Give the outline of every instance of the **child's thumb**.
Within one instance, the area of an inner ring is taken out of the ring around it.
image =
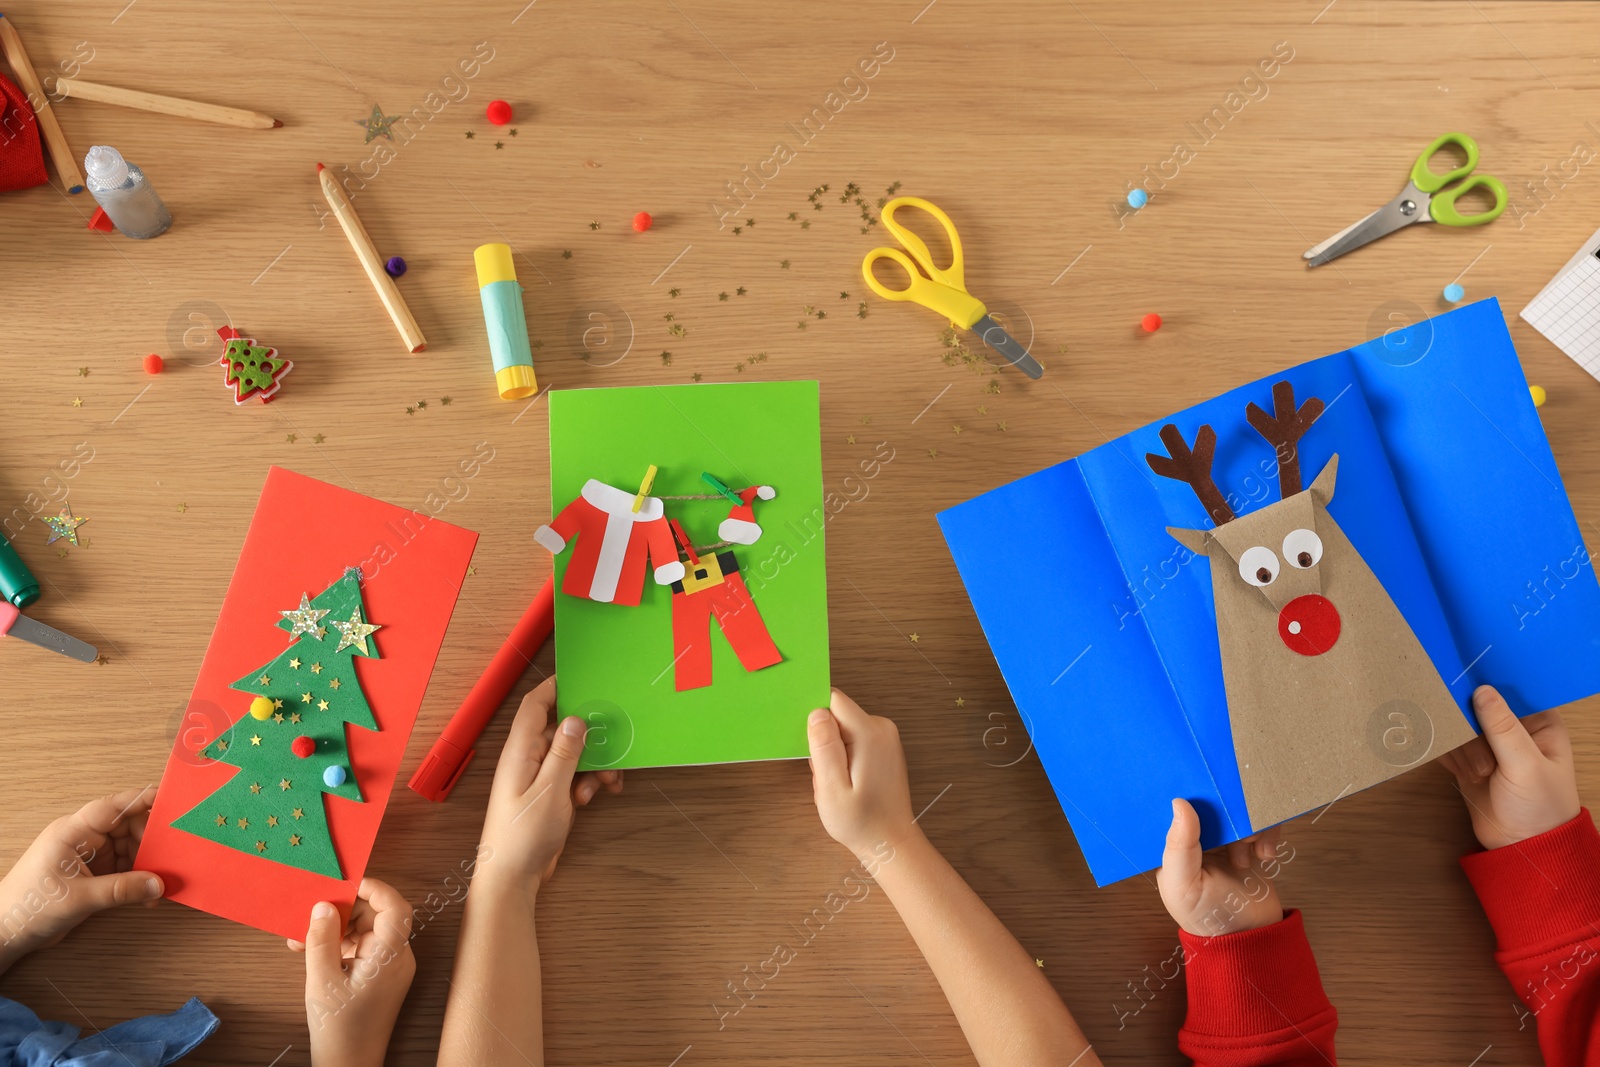
[[[159,899],[163,893],[163,884],[159,877],[148,872],[132,871],[89,877],[81,880],[76,888],[78,899],[77,911],[84,916],[103,910],[127,904],[146,903]]]
[[[342,956],[343,931],[337,907],[326,901],[318,903],[312,908],[305,943],[308,989],[320,989],[324,982],[335,980],[343,975]]]

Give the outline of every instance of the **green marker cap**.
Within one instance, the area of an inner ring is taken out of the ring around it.
[[[16,607],[25,607],[37,600],[40,594],[40,585],[4,536],[0,534],[0,597]]]

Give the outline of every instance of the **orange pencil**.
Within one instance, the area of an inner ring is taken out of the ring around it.
[[[393,280],[386,272],[382,261],[346,195],[328,170],[319,161],[317,169],[322,190],[338,221],[409,351],[415,353],[425,350],[426,342],[421,331]]]

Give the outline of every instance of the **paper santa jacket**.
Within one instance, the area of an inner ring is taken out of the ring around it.
[[[1144,456],[1167,453],[1157,434],[1170,421],[1191,441],[1202,423],[1218,428],[1213,477],[1242,515],[1278,498],[1273,447],[1242,427],[1248,402],[1270,408],[1272,384],[1287,379],[1298,397],[1321,397],[1328,407],[1299,444],[1307,481],[1338,453],[1337,489],[1327,509],[1386,589],[1475,731],[1469,696],[1478,684],[1496,684],[1519,715],[1554,707],[1600,692],[1600,587],[1500,311],[1492,298],[1254,382],[939,514],[941,527],[995,657],[1097,883],[1105,885],[1159,865],[1174,796],[1190,799],[1201,816],[1203,846],[1216,847],[1264,828],[1250,825],[1229,717],[1208,559],[1178,545],[1166,527],[1205,529],[1213,525],[1188,485],[1153,475]],[[1315,715],[1314,698],[1284,715]]]

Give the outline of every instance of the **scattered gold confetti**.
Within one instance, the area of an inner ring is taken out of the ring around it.
[[[790,265],[790,261],[786,259],[781,261],[780,262],[780,269],[789,269]]]
[[[441,397],[441,404],[444,406],[449,406],[452,402],[452,397],[448,396]]]
[[[286,436],[286,442],[291,444],[295,442],[298,436],[294,433],[287,433]]]
[[[871,415],[866,415],[861,417],[861,424],[866,425],[870,425],[872,421]]]
[[[958,697],[955,701],[955,705],[959,708],[965,706],[965,702],[964,698]]]
[[[259,794],[261,791],[261,787],[259,783],[252,783],[250,787],[250,792],[253,794]]]
[[[247,818],[241,818],[237,820],[237,827],[241,829],[248,829],[249,823]]]
[[[313,444],[322,444],[325,440],[325,435],[318,433],[313,436]]]
[[[954,424],[952,428],[954,434],[958,435],[963,432],[963,428],[958,424]]]
[[[937,458],[938,454],[938,450],[935,448],[928,449],[928,454],[930,458]]]
[[[289,844],[292,846],[297,846],[301,843],[301,839],[300,835],[294,834],[289,837]]]
[[[329,710],[330,705],[326,699],[317,701],[318,709],[324,711]]]
[[[840,299],[848,299],[849,295],[847,291],[841,291],[840,295]]]
[[[250,739],[252,746],[260,747],[261,742],[261,737],[258,735],[253,735]]]
[[[282,724],[284,721],[284,715],[280,712],[275,712],[272,716],[273,721],[278,724]]]
[[[278,698],[273,698],[274,709],[281,709],[283,706],[283,700]]]
[[[572,252],[569,250],[563,250],[562,255],[563,259],[568,259],[572,258]]]
[[[83,377],[87,377],[90,372],[90,367],[82,367],[78,369],[78,376]]]
[[[591,231],[595,231],[601,229],[601,223],[597,221],[592,221],[588,224]]]
[[[290,715],[290,723],[297,724],[301,722],[301,715],[297,712],[292,712]]]
[[[1042,969],[1045,966],[1043,958],[1035,958],[1035,962],[1037,967]]]
[[[337,691],[341,686],[341,680],[338,678],[333,678],[329,684],[331,689]]]
[[[291,816],[297,820],[303,817],[303,809],[299,807],[292,808]]]
[[[495,141],[494,147],[498,150],[504,148],[504,142],[500,141]]]
[[[417,409],[420,410],[427,408],[427,399],[421,399],[416,404]]]
[[[694,372],[692,375],[692,380],[695,382],[700,382],[702,379],[702,374],[699,372]]]
[[[216,816],[215,825],[219,826],[225,826],[227,822],[226,816],[220,814]]]
[[[676,298],[680,294],[681,290],[678,288],[672,288],[668,290],[670,298]]]
[[[670,365],[672,362],[672,353],[664,349],[661,353],[660,358],[663,365]]]
[[[180,503],[177,507],[177,511],[180,513],[186,513],[187,509],[186,503]]]
[[[741,286],[736,288],[735,295],[740,296],[746,295],[747,289]]]
[[[311,703],[313,698],[310,692],[301,693],[301,699],[303,703]]]
[[[301,661],[297,656],[289,661],[290,666],[294,669],[299,669],[301,665]]]
[[[719,293],[718,297],[719,301],[726,301],[730,299],[729,294],[725,291]]]
[[[287,791],[290,789],[290,781],[286,778],[280,779],[279,786],[280,790]]]
[[[854,445],[857,441],[857,440],[854,434],[847,436],[847,444]]]
[[[1007,430],[1007,425],[1005,420],[999,420],[996,425],[998,430],[1003,432]]]
[[[72,404],[75,408],[77,407],[81,407],[83,403],[82,399],[78,397],[74,397]]]
[[[260,853],[267,851],[267,846],[265,842],[258,840],[255,844],[256,850]]]
[[[987,415],[987,408],[985,405],[981,405],[976,408],[978,414],[983,415]]]
[[[310,667],[311,673],[320,675],[323,668],[319,661]]]
[[[270,676],[263,674],[256,679],[259,685],[270,685]]]
[[[911,643],[918,643],[920,639],[918,633],[909,633],[909,639]]]
[[[276,827],[278,821],[278,817],[274,815],[269,815],[267,821],[268,828]]]
[[[467,576],[475,576],[476,572],[475,566],[468,565],[470,566],[467,569]]]

